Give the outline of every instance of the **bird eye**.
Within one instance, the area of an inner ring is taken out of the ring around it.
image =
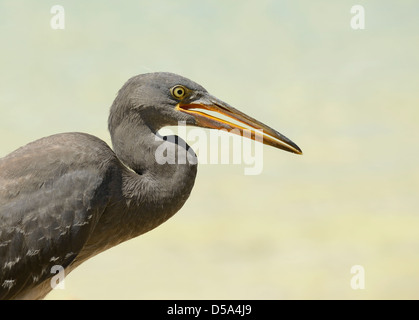
[[[172,95],[176,98],[178,99],[182,99],[186,94],[186,88],[185,88],[182,86],[179,85],[174,87],[171,90]]]

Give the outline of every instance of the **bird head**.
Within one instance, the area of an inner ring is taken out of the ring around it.
[[[301,150],[294,142],[270,127],[236,109],[207,92],[202,86],[184,77],[172,73],[158,72],[138,75],[128,80],[120,90],[111,108],[109,123],[109,128],[112,133],[116,125],[126,119],[131,119],[135,121],[141,121],[155,132],[165,126],[172,126],[183,122],[187,125],[213,129],[224,130],[247,137],[286,151],[298,154],[302,154]],[[245,130],[250,130],[250,135],[243,135]]]

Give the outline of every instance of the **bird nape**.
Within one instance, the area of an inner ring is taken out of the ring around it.
[[[138,236],[153,229],[171,217],[183,206],[193,187],[197,170],[197,162],[193,151],[179,136],[171,139],[159,135],[158,130],[165,126],[182,124],[215,129],[226,129],[242,135],[247,128],[257,129],[249,137],[274,147],[297,154],[303,153],[297,145],[273,129],[232,107],[211,95],[201,86],[191,80],[175,74],[162,72],[138,75],[128,80],[119,91],[110,109],[108,125],[112,141],[113,150],[103,141],[92,135],[74,132],[54,135],[34,141],[14,151],[0,160],[0,299],[42,299],[52,288],[53,267],[60,266],[66,275],[89,258],[122,242]],[[173,155],[188,154],[185,159],[176,163],[165,163],[157,151],[164,143],[166,152]],[[215,117],[214,112],[232,118],[235,122]]]

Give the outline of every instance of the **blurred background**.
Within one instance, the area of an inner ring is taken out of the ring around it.
[[[154,71],[169,71],[183,75],[201,84],[214,95],[283,133],[302,148],[304,155],[299,157],[264,145],[262,174],[254,176],[243,175],[245,165],[201,165],[190,199],[176,215],[157,229],[105,252],[86,262],[66,278],[65,289],[51,292],[50,299],[419,299],[419,172],[418,168],[419,72],[419,30],[417,1],[310,1],[306,0],[210,1],[97,1],[66,0],[42,1],[0,0],[0,157],[33,140],[59,132],[80,131],[93,134],[110,143],[107,125],[109,108],[119,88],[133,75]],[[365,30],[353,30],[350,25],[352,5],[363,5],[365,12]],[[62,5],[65,10],[65,30],[55,30],[50,27],[52,5]],[[365,289],[353,290],[351,268],[359,264],[365,269]]]

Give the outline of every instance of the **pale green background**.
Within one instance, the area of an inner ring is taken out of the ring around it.
[[[308,299],[419,298],[418,132],[419,107],[419,30],[417,1],[184,1],[0,1],[0,157],[35,139],[58,132],[81,131],[94,134],[109,142],[107,127],[108,110],[117,91],[130,76],[151,71],[170,71],[184,75],[200,83],[216,96],[273,127],[293,140],[304,150],[304,156],[297,156],[264,146],[264,171],[258,176],[243,176],[244,165],[201,165],[191,197],[178,214],[152,232],[110,250],[90,260],[67,277],[65,290],[51,292],[48,298],[83,299]],[[364,5],[366,12],[366,30],[350,29],[350,8],[356,4]],[[50,9],[55,3],[65,7],[65,30],[52,30]],[[350,269],[354,264],[365,267],[365,290],[352,290]]]

